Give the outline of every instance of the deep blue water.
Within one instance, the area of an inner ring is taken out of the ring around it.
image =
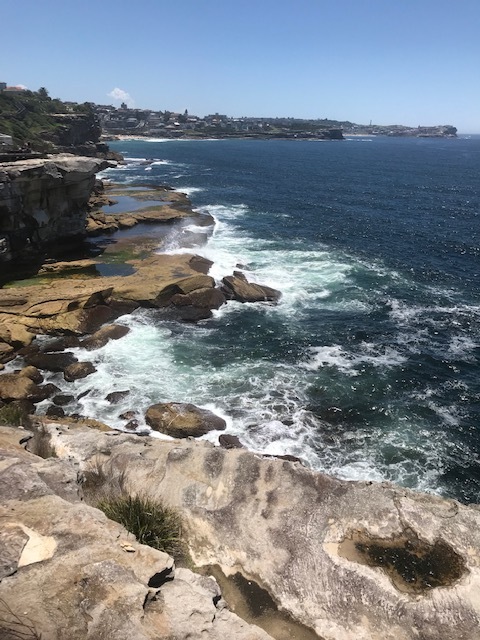
[[[102,381],[122,375],[139,389],[135,402],[141,407],[158,400],[186,400],[213,408],[228,419],[229,429],[255,450],[303,456],[311,466],[350,479],[385,479],[469,501],[480,502],[480,310],[479,287],[480,257],[480,136],[456,139],[356,139],[339,142],[283,141],[120,141],[111,145],[130,159],[127,166],[106,173],[114,181],[169,184],[188,193],[197,209],[210,211],[218,221],[215,233],[207,245],[196,250],[214,260],[214,277],[229,275],[239,262],[247,268],[247,277],[283,290],[284,297],[277,307],[231,303],[212,318],[196,326],[166,324],[150,311],[132,319],[126,350],[119,343],[101,354]],[[147,167],[134,159],[154,158],[157,162]],[[179,250],[178,238],[172,237],[167,250]],[[152,367],[162,384],[151,385]],[[93,414],[99,410],[93,404],[82,407]]]

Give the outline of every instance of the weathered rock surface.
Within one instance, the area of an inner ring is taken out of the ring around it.
[[[159,403],[148,408],[145,417],[147,424],[154,430],[176,438],[197,437],[204,435],[213,430],[223,430],[226,426],[226,422],[221,418],[208,410],[200,408],[192,404],[178,403]]]
[[[43,245],[68,237],[85,235],[87,203],[95,181],[95,173],[109,166],[107,161],[64,154],[53,156],[46,159],[36,159],[0,164],[0,237],[4,238],[11,251],[2,254],[4,260],[13,258],[29,249],[40,249]]]
[[[15,322],[14,318],[9,317],[7,313],[2,317],[0,313],[0,341],[2,344],[10,346],[16,349],[26,347],[31,344],[35,336],[34,333],[28,331],[26,327]]]
[[[172,297],[177,294],[190,294],[197,289],[214,288],[216,281],[205,273],[211,263],[198,256],[183,254],[179,255],[154,255],[144,260],[133,261],[136,272],[129,276],[116,276],[97,279],[61,279],[50,284],[0,290],[0,325],[19,326],[32,338],[34,333],[63,334],[81,334],[92,333],[116,317],[139,306],[163,308],[170,305]]]
[[[128,214],[106,214],[101,211],[96,211],[92,212],[88,215],[86,231],[88,235],[94,236],[106,233],[111,233],[123,229],[130,228],[140,223],[147,224],[170,223],[182,220],[192,214],[180,208],[166,205],[160,206],[147,208],[138,212],[132,212]]]
[[[144,488],[147,493],[181,509],[184,515],[192,558],[197,565],[219,564],[226,575],[238,572],[266,588],[281,607],[326,640],[477,640],[480,623],[480,509],[453,501],[414,492],[385,483],[345,482],[309,470],[296,463],[262,458],[240,448],[227,451],[204,442],[166,441],[61,428],[58,424],[48,429],[58,456],[76,458],[83,467],[91,458],[108,460],[110,470],[125,473],[127,483]]]
[[[20,377],[21,376],[27,377],[37,384],[41,384],[43,382],[44,378],[38,369],[34,366],[30,365],[23,368],[19,373]]]
[[[0,375],[0,399],[5,401],[16,400],[27,400],[38,401],[42,395],[41,388],[28,377],[17,374],[12,374],[6,373]]]
[[[281,297],[281,292],[270,287],[249,282],[242,272],[236,272],[231,276],[223,277],[223,290],[227,298],[236,300],[242,302],[278,302]]]
[[[166,554],[140,544],[122,526],[107,519],[103,513],[81,501],[81,492],[75,466],[54,458],[42,459],[18,446],[23,431],[0,427],[0,490],[2,498],[0,512],[0,638],[36,637],[45,640],[169,640],[199,640],[205,637],[220,640],[231,638],[242,640],[269,640],[270,636],[254,626],[248,625],[226,609],[214,580],[195,575],[187,569],[175,570],[172,558]]]

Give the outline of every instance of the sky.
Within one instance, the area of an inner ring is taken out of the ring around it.
[[[204,115],[217,112],[231,116],[326,118],[362,123],[420,125],[452,124],[465,133],[480,133],[480,0],[236,0],[129,0],[0,0],[1,29],[0,42],[0,80],[12,85],[22,84],[33,90],[46,86],[51,96],[73,101],[120,105],[122,98],[131,106]]]

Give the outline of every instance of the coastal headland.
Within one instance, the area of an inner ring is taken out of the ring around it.
[[[107,185],[95,179],[107,160],[63,155],[0,166],[1,209],[0,369],[0,451],[2,570],[0,577],[0,630],[12,635],[16,628],[48,640],[69,638],[208,638],[362,640],[477,639],[480,620],[480,514],[478,507],[406,490],[387,483],[346,482],[309,470],[300,460],[261,456],[248,451],[226,430],[222,419],[201,407],[174,402],[152,404],[145,417],[150,429],[172,437],[166,441],[150,437],[139,425],[135,406],[125,415],[123,433],[97,421],[65,414],[63,393],[43,378],[50,371],[60,372],[68,382],[91,375],[93,363],[79,361],[72,350],[79,346],[94,351],[111,340],[122,340],[129,329],[114,320],[143,306],[174,322],[198,322],[232,299],[259,304],[277,304],[282,292],[248,280],[241,267],[218,283],[208,274],[212,263],[187,249],[207,240],[215,222],[209,214],[196,212],[187,196],[165,186]],[[119,483],[173,507],[181,514],[189,560],[179,569],[168,554],[147,547],[89,503],[87,479],[94,469],[104,490]],[[172,230],[181,240],[185,253],[159,253]],[[211,430],[219,431],[219,446],[192,439]]]

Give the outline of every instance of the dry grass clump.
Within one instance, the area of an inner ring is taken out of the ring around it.
[[[103,511],[108,518],[122,524],[141,543],[167,553],[180,561],[185,556],[186,546],[182,536],[182,518],[176,509],[166,506],[161,502],[129,490],[126,480],[126,472],[114,467],[110,462],[95,459],[84,473],[84,490],[87,501],[97,508]]]

